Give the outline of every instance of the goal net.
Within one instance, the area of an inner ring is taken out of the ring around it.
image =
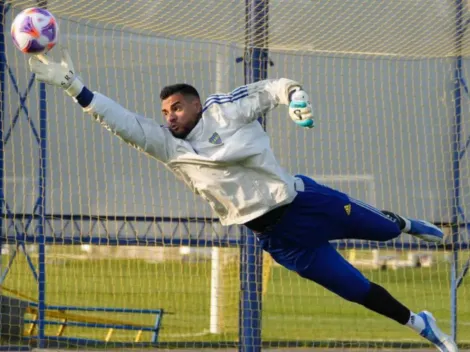
[[[14,48],[8,31],[16,13],[38,2],[17,0],[2,3],[4,17],[0,75],[2,87],[1,154],[2,248],[1,304],[19,307],[2,315],[2,339],[34,343],[39,333],[38,319],[43,319],[46,339],[62,346],[95,346],[97,341],[139,344],[158,341],[163,346],[196,348],[235,345],[239,338],[240,260],[240,228],[221,228],[208,206],[158,163],[122,143],[88,116],[57,88],[41,87],[31,79],[26,57]],[[317,126],[309,131],[292,124],[283,105],[266,116],[266,128],[278,160],[289,173],[307,175],[382,208],[443,225],[449,250],[439,250],[405,236],[389,243],[337,242],[338,250],[372,280],[384,286],[412,310],[430,309],[448,333],[451,329],[452,268],[460,274],[468,263],[466,221],[470,199],[470,171],[465,152],[470,125],[465,79],[470,47],[463,29],[470,18],[468,2],[433,0],[352,0],[290,1],[270,0],[268,11],[254,22],[268,27],[264,49],[269,49],[268,78],[287,77],[301,82],[311,97]],[[128,109],[162,122],[159,92],[166,85],[183,82],[196,86],[203,98],[215,92],[228,92],[245,83],[245,49],[247,34],[244,21],[267,2],[254,0],[247,14],[246,2],[225,0],[167,1],[54,0],[41,3],[58,18],[61,44],[68,47],[76,69],[87,86],[114,99]],[[340,298],[263,258],[262,337],[266,346],[361,346],[372,342],[401,346],[424,343],[419,336],[398,325]],[[459,328],[469,325],[470,320],[469,287],[465,279],[457,292]],[[459,342],[470,342],[470,329],[459,329]],[[59,50],[53,49],[50,54],[57,59]]]

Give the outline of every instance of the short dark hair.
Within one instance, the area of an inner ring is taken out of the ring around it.
[[[167,86],[166,86],[161,90],[160,94],[160,98],[161,100],[165,100],[166,99],[172,95],[180,93],[181,94],[186,97],[189,96],[200,98],[198,91],[192,86],[188,84],[182,83],[178,83],[180,84],[175,84]]]

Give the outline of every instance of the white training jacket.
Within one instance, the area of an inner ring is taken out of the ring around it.
[[[185,139],[174,138],[168,128],[162,126],[154,119],[145,118],[127,110],[111,99],[95,91],[90,105],[84,109],[105,127],[130,145],[165,164],[171,171],[189,185],[194,192],[208,201],[223,225],[242,224],[260,216],[279,206],[290,203],[296,197],[295,178],[283,170],[276,160],[270,145],[268,136],[256,118],[281,104],[288,104],[288,91],[301,85],[293,80],[283,79],[266,80],[240,87],[229,94],[210,95],[204,103],[202,118]]]

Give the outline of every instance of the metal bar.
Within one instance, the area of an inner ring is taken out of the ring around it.
[[[40,133],[39,170],[39,189],[38,210],[40,218],[37,228],[38,244],[38,260],[39,272],[38,289],[39,295],[38,299],[39,303],[38,311],[39,315],[38,324],[38,338],[39,336],[38,346],[40,349],[45,347],[46,342],[45,338],[46,288],[46,255],[45,251],[46,243],[45,224],[46,220],[45,216],[46,210],[46,178],[47,174],[46,170],[47,164],[47,115],[46,88],[44,83],[39,83],[39,90],[40,126]]]
[[[62,336],[65,331],[65,330],[67,326],[67,319],[62,319],[61,322],[62,323],[59,327],[58,332],[57,330],[56,336]]]
[[[116,341],[106,342],[102,340],[98,340],[89,338],[80,338],[64,336],[47,336],[47,341],[53,345],[57,343],[63,343],[70,347],[81,346],[88,349],[92,347],[121,348],[132,348],[157,347],[156,345],[150,342],[118,342]],[[23,340],[29,341],[33,341],[37,340],[37,336],[25,336]],[[7,351],[11,351],[9,348]],[[30,348],[28,345],[29,350],[30,352]]]
[[[462,159],[465,154],[467,150],[470,145],[470,135],[469,135],[466,141],[465,145],[462,149],[459,154],[459,159]]]
[[[238,247],[241,243],[241,241],[236,239],[226,240],[225,239],[219,240],[190,239],[154,238],[133,238],[127,239],[94,237],[90,236],[82,237],[73,237],[65,238],[61,237],[45,236],[45,244],[66,245],[79,245],[83,244],[106,245],[124,245],[147,246],[151,245],[158,246],[207,246],[230,247]],[[27,243],[37,243],[37,238],[33,235],[24,236],[24,241]],[[17,238],[14,236],[6,236],[7,243],[15,243]]]
[[[113,327],[112,329],[111,327],[108,331],[107,335],[106,335],[104,340],[107,342],[109,342],[110,341],[114,331]],[[138,330],[141,331],[143,330]]]
[[[135,342],[140,342],[143,332],[142,330],[139,330],[136,335],[134,341]]]
[[[6,59],[5,48],[4,19],[6,13],[9,7],[5,7],[5,0],[0,0],[0,271],[2,275],[0,283],[3,283],[9,269],[2,272],[2,262],[1,257],[4,239],[2,235],[3,233],[7,233],[3,231],[4,207],[6,202],[4,192],[4,170],[5,164],[3,130],[4,130],[5,110],[5,77]]]
[[[33,319],[31,319],[31,325],[28,329],[27,331],[27,335],[33,335],[35,331],[36,328],[37,316],[38,318],[37,314],[34,314],[33,317]]]
[[[8,273],[16,257],[18,250],[18,246],[17,246],[10,257],[9,261],[6,268],[2,273],[2,275],[0,279],[0,284],[3,284],[4,280],[5,280]]]
[[[163,312],[162,310],[162,314],[157,314],[154,326],[154,332],[152,333],[151,342],[153,343],[157,343],[158,341],[158,337],[161,325],[161,323],[163,316]]]
[[[262,284],[262,250],[253,233],[247,229],[242,229],[242,238],[240,272],[241,290],[239,330],[239,351],[248,352],[256,352],[261,351],[261,346]],[[268,22],[269,0],[245,0],[246,30],[246,41],[244,68],[246,84],[253,83],[267,78],[268,50]],[[259,116],[260,123],[265,127],[265,116]]]
[[[39,196],[35,204],[33,209],[33,213],[36,213],[41,205],[40,202],[41,202],[41,198]],[[25,234],[26,233],[27,233],[29,228],[32,223],[34,219],[32,218],[28,219],[24,227]],[[40,217],[39,219],[41,219]]]
[[[90,307],[69,306],[59,305],[48,305],[45,307],[49,310],[77,311],[103,312],[116,313],[130,313],[153,314],[162,314],[164,310],[160,309],[140,309],[124,308]],[[34,308],[38,305],[34,303],[28,304]]]
[[[463,11],[464,8],[462,0],[455,0],[456,9],[455,18],[455,48],[456,58],[454,64],[454,99],[455,113],[453,126],[452,159],[452,168],[454,188],[452,207],[452,243],[457,243],[459,239],[459,229],[454,225],[459,223],[459,215],[458,211],[460,204],[460,162],[461,140],[462,100],[462,88],[461,84],[462,70],[462,41],[464,32]],[[454,249],[453,251],[451,267],[451,332],[452,336],[456,341],[457,337],[457,279],[458,251]]]
[[[33,275],[36,282],[40,281],[39,280],[39,279],[36,269],[32,260],[28,253],[26,252],[25,243],[23,242],[18,245],[21,247],[22,247],[23,252],[27,261],[29,267]]]
[[[26,100],[28,93],[27,93],[31,88],[33,86],[34,80],[35,82],[33,75],[30,79],[28,86],[27,92],[25,94],[23,98],[20,98],[20,102],[22,110],[25,112],[26,118],[29,124],[33,134],[35,137],[38,144],[39,146],[40,142],[40,131],[38,135],[38,132],[34,124],[29,115],[29,111],[24,103]]]
[[[8,65],[6,65],[8,69],[9,75],[15,90],[18,94],[20,99],[20,105],[17,109],[12,120],[12,124],[11,124],[9,129],[5,135],[4,143],[7,143],[20,117],[21,111],[22,110],[25,112],[27,119],[37,143],[40,144],[40,137],[34,125],[29,117],[28,110],[24,104],[29,94],[34,82],[34,76],[32,76],[28,84],[26,91],[22,95],[19,91],[14,74],[13,73]]]
[[[3,214],[3,218],[8,220],[10,215],[11,217],[12,213],[7,202],[5,200],[4,204],[6,212],[6,214]],[[13,226],[15,230],[15,233],[17,233],[19,238],[19,236],[21,233],[17,225],[14,221],[11,221],[10,225],[8,227],[7,231]]]
[[[470,259],[468,259],[464,266],[460,275],[459,276],[456,281],[456,286],[458,289],[462,283],[464,278],[468,272],[470,267]]]
[[[470,234],[470,224],[467,222],[465,214],[462,207],[460,205],[458,208],[459,215],[461,216],[462,220],[461,225],[462,223],[469,234]],[[459,228],[462,228],[462,226],[459,226]],[[470,236],[469,239],[470,241]],[[459,241],[460,243],[460,238]]]
[[[467,95],[467,97],[470,97],[469,95],[469,91],[468,86],[464,78],[465,77],[460,77],[460,83],[461,85],[465,91]]]
[[[56,220],[62,220],[85,221],[92,220],[115,221],[124,221],[129,222],[133,221],[138,222],[167,222],[176,224],[181,223],[203,223],[208,225],[212,223],[220,223],[219,219],[206,217],[168,217],[150,216],[106,215],[74,214],[43,214],[47,219]],[[8,216],[8,218],[18,219],[29,218],[39,218],[39,214],[23,213],[13,213]]]
[[[244,239],[240,255],[241,260],[240,265],[241,298],[240,305],[240,343],[239,350],[245,352],[253,352],[261,351],[261,303],[262,295],[262,253],[252,232],[247,229],[244,232]]]
[[[157,224],[162,223],[172,223],[172,224],[188,222],[193,223],[202,223],[206,226],[212,226],[212,223],[219,223],[218,218],[208,218],[200,217],[190,218],[145,216],[128,216],[110,215],[68,214],[46,214],[43,216],[48,220],[65,220],[77,222],[94,221],[99,220],[108,221],[147,222],[153,222]],[[4,218],[9,219],[15,219],[19,220],[32,218],[35,219],[40,219],[40,215],[29,213],[15,213],[11,212],[7,214],[4,214]],[[450,222],[435,222],[434,225],[442,227],[451,227],[456,225]],[[225,227],[225,233],[236,227],[233,225]],[[459,222],[458,227],[465,227],[467,224]]]
[[[127,246],[190,246],[209,247],[213,246],[222,247],[239,247],[242,243],[241,239],[208,240],[202,239],[146,238],[121,239],[117,238],[104,238],[88,236],[84,237],[75,236],[67,238],[50,236],[46,236],[45,241],[46,244],[64,245],[76,245],[87,244],[117,246],[115,245]],[[373,243],[354,241],[341,242],[331,242],[334,247],[338,249],[373,249],[414,250],[439,251],[466,250],[470,249],[470,243],[466,242],[458,243],[454,244],[438,245],[430,243],[412,242]],[[36,243],[37,239],[32,234],[24,237],[25,243]],[[6,236],[6,243],[13,244],[17,242],[17,237],[13,236]]]
[[[155,330],[154,326],[138,326],[122,324],[109,324],[89,322],[83,322],[69,321],[65,323],[67,327],[73,326],[78,327],[97,328],[110,329],[129,330],[138,331],[140,330],[152,332]],[[65,324],[60,321],[47,320],[47,319],[42,322],[46,325],[52,325],[59,326]],[[24,323],[35,323],[35,321],[30,319],[24,319]]]
[[[261,351],[261,326],[262,304],[262,251],[252,231],[245,229],[245,239],[244,244],[241,248],[241,264],[240,275],[242,298],[240,315],[241,319],[241,324],[240,345],[239,350],[244,352],[253,351]]]

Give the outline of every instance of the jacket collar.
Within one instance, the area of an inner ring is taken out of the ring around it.
[[[200,139],[202,137],[204,129],[204,119],[201,117],[198,122],[185,139],[188,141],[192,141]]]

